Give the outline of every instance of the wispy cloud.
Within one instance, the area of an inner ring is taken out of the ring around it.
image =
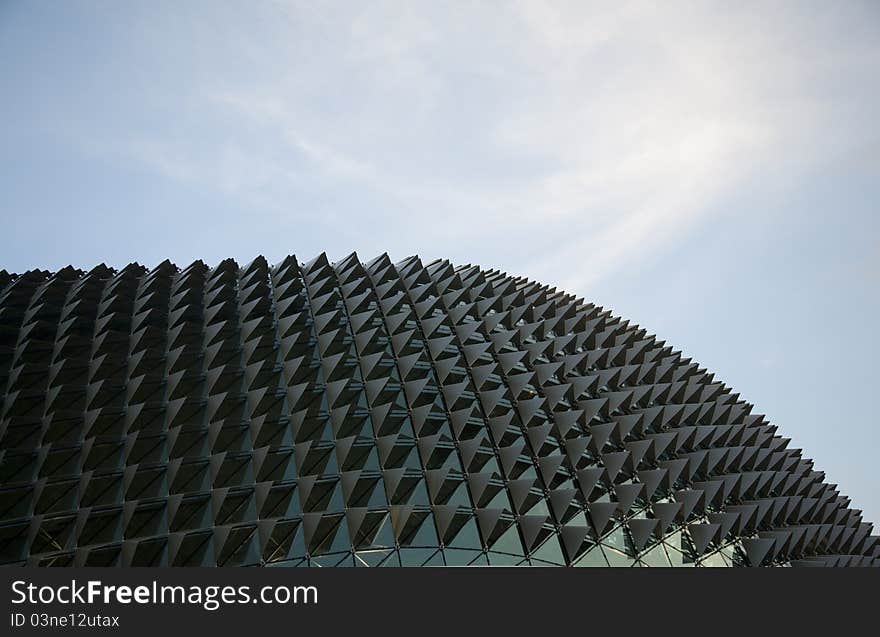
[[[385,2],[366,8],[288,3],[265,4],[255,17],[222,10],[192,22],[198,37],[169,42],[160,15],[149,17],[139,34],[145,47],[183,52],[178,95],[163,95],[197,122],[192,129],[150,127],[101,143],[170,177],[217,189],[275,215],[288,214],[299,198],[351,207],[336,214],[380,218],[388,232],[363,236],[363,251],[382,250],[391,243],[437,254],[467,254],[466,237],[499,237],[489,265],[513,266],[581,293],[622,266],[634,267],[660,250],[674,250],[689,232],[718,211],[727,194],[767,171],[805,171],[831,152],[847,152],[861,143],[856,119],[868,106],[865,94],[836,89],[841,73],[858,73],[878,63],[876,48],[853,27],[858,16],[801,9],[798,3],[774,5],[773,11],[689,5],[611,4],[524,2],[509,7]],[[578,263],[577,270],[559,276],[564,263]]]

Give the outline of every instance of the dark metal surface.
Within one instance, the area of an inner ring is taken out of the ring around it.
[[[137,266],[0,275],[0,563],[42,565],[183,565],[384,566],[513,564],[597,566],[880,565],[880,544],[860,515],[767,420],[709,373],[644,330],[580,299],[527,280],[441,260],[424,266],[415,256],[393,265],[385,255],[363,265],[354,255],[333,264],[323,254],[303,265],[292,256],[272,267],[262,257],[243,267],[228,259],[212,269],[199,261],[181,270],[167,261],[151,271]]]

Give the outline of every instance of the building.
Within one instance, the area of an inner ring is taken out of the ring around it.
[[[332,264],[323,254],[303,265],[292,256],[271,267],[262,257],[243,267],[229,259],[212,268],[199,261],[181,270],[166,261],[151,271],[135,263],[119,270],[0,273],[0,563],[40,565],[277,565],[281,566],[552,565],[597,566],[880,565],[880,543],[860,514],[767,420],[704,369],[635,325],[561,291],[503,273],[438,261],[425,265],[415,256],[394,265],[385,255],[364,264],[354,255]]]

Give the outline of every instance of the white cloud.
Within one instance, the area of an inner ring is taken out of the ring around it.
[[[254,15],[201,15],[195,41],[166,42],[163,29],[150,25],[142,32],[148,46],[177,52],[183,94],[163,96],[201,122],[191,134],[181,128],[137,131],[117,149],[167,176],[219,189],[276,215],[290,210],[305,192],[312,202],[347,194],[351,208],[334,211],[337,219],[377,216],[387,227],[361,236],[363,252],[402,245],[434,254],[468,255],[584,293],[591,284],[660,251],[674,249],[691,230],[716,212],[727,195],[768,169],[802,171],[831,152],[845,152],[862,143],[853,117],[877,102],[876,91],[854,92],[839,83],[842,74],[864,73],[879,61],[870,40],[853,28],[858,16],[804,11],[797,2],[741,11],[732,6],[522,2],[509,10],[499,6],[384,3],[355,11],[349,3],[317,10],[312,4],[278,3]],[[488,251],[478,244],[501,229],[502,240]]]

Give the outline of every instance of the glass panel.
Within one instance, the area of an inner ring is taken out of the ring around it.
[[[573,565],[577,567],[607,567],[608,563],[603,552],[599,546],[596,546],[579,558]]]

